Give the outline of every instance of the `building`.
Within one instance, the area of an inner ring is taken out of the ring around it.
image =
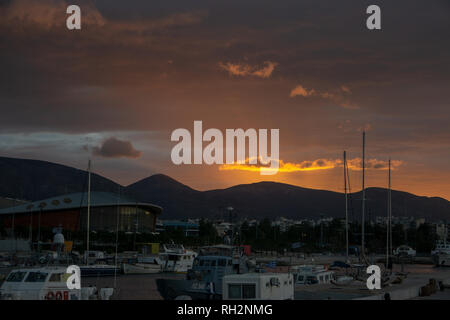
[[[6,228],[11,228],[13,223],[15,227],[20,226],[36,229],[39,227],[53,227],[61,225],[65,230],[78,231],[83,231],[87,229],[87,193],[74,193],[51,198],[0,210],[0,222]],[[119,195],[105,192],[91,192],[90,197],[90,231],[107,231],[116,232],[118,222],[119,231],[132,232],[155,232],[156,219],[162,212],[162,208],[152,204],[139,202],[129,197]]]
[[[20,199],[16,199],[10,198],[0,197],[0,209],[2,209],[20,205],[25,204],[30,202],[28,202]]]
[[[214,226],[216,230],[219,237],[222,237],[226,235],[229,231],[230,229],[231,231],[234,225],[232,223],[226,222],[221,222],[219,223],[215,223]]]
[[[157,227],[156,231],[159,232],[178,230],[182,230],[185,236],[198,236],[199,234],[199,224],[189,221],[168,220],[166,221],[158,221],[157,223]]]

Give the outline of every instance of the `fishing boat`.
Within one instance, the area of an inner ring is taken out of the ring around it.
[[[214,246],[204,247],[200,250],[199,255],[194,259],[193,268],[187,271],[186,279],[157,279],[156,281],[158,290],[162,297],[167,300],[171,300],[181,296],[188,297],[193,300],[218,299],[222,299],[222,280],[225,275],[248,273],[255,270],[255,264],[244,255],[242,248],[226,245],[218,245]]]
[[[71,274],[66,273],[67,267],[56,266],[58,267],[26,268],[20,268],[12,270],[8,275],[0,288],[0,300],[79,300],[102,299],[109,299],[113,293],[113,288],[102,288],[98,293],[96,287],[89,287],[77,289],[68,289],[67,284],[67,280]]]
[[[293,275],[295,284],[309,285],[314,284],[326,284],[330,283],[334,276],[334,272],[326,269],[321,265],[302,265],[296,266],[291,267],[290,271]]]
[[[165,272],[185,273],[193,267],[194,260],[197,255],[197,253],[193,251],[184,249],[183,245],[171,244],[163,244],[163,251],[159,255],[159,260],[161,264],[162,271]]]
[[[294,300],[294,282],[293,275],[289,273],[247,273],[245,274],[233,274],[224,276],[223,281],[223,300]]]

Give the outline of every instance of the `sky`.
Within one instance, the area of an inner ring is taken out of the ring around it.
[[[344,185],[342,158],[345,149],[350,163],[350,185],[353,191],[361,190],[362,131],[366,130],[366,186],[387,187],[387,160],[392,159],[392,188],[420,195],[450,198],[450,2],[443,0],[428,1],[408,0],[387,1],[335,0],[276,1],[260,0],[213,0],[134,1],[102,0],[67,1],[59,0],[0,0],[0,156],[46,160],[86,170],[88,159],[93,161],[93,170],[125,186],[155,173],[163,173],[200,191],[262,181],[276,181],[310,188],[343,191]],[[247,166],[228,167],[219,165],[174,165],[170,156],[175,143],[169,140],[174,129],[185,128],[193,132],[194,120],[202,120],[204,129],[279,129],[280,160],[284,166],[276,175],[265,176]],[[66,8],[71,3],[81,7],[81,30],[67,30],[66,25]],[[372,4],[380,5],[382,30],[366,29],[366,8]]]

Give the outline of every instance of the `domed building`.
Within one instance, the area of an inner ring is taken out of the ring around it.
[[[87,193],[73,193],[7,208],[0,210],[0,223],[3,223],[4,228],[11,228],[13,223],[16,226],[32,227],[36,230],[40,224],[41,227],[50,227],[61,226],[64,230],[79,231],[84,231],[87,227]],[[162,207],[148,203],[143,203],[129,197],[106,192],[91,192],[90,205],[90,231],[115,231],[117,227],[117,217],[119,217],[119,231],[149,233],[155,231],[156,219],[162,212]]]

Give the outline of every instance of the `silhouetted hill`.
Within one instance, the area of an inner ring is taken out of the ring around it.
[[[125,191],[128,195],[133,196],[141,201],[153,203],[163,207],[163,219],[172,218],[186,218],[191,216],[196,216],[192,209],[197,208],[201,202],[202,192],[193,189],[163,174],[156,174],[125,187]]]
[[[179,219],[205,217],[214,218],[227,218],[226,208],[232,205],[237,216],[252,218],[274,218],[282,216],[289,218],[317,218],[321,215],[335,217],[344,217],[344,194],[335,192],[322,190],[309,189],[287,184],[272,182],[265,182],[237,185],[229,188],[205,191],[197,191],[165,175],[157,174],[141,180],[126,187],[121,187],[123,192],[143,202],[149,202],[163,207],[162,219]],[[87,171],[42,161],[6,158],[0,158],[0,197],[13,197],[30,200],[37,200],[66,193],[87,191]],[[424,217],[430,220],[450,219],[450,202],[442,198],[417,196],[406,192],[392,190],[393,216],[403,216]],[[385,216],[387,208],[387,190],[383,188],[367,188],[366,193],[366,217]],[[93,173],[92,178],[92,191],[118,192],[119,184]],[[361,191],[349,196],[349,214],[351,219],[359,219],[361,215]]]
[[[34,201],[63,194],[77,192],[87,191],[87,172],[85,171],[66,166],[44,161],[12,158],[0,157],[0,197],[9,197]],[[118,184],[108,179],[96,174],[92,174],[91,179],[92,191],[99,191],[117,192],[118,188]]]

